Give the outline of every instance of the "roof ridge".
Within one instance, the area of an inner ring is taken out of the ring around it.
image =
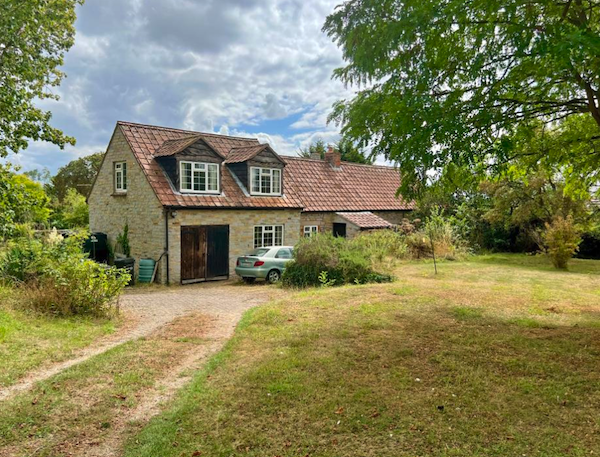
[[[341,161],[342,164],[346,164],[352,166],[364,167],[373,168],[378,168],[390,170],[398,170],[395,166],[382,165],[372,164],[365,164],[347,161]],[[301,161],[317,162],[328,163],[323,159],[315,159],[296,156],[292,156],[282,155],[287,159],[291,159]]]
[[[221,137],[233,139],[244,140],[253,140],[258,142],[258,138],[236,136],[220,134],[216,133],[202,132],[191,130],[187,130],[178,128],[166,127],[148,124],[139,123],[127,121],[117,121],[117,125],[130,125],[148,128],[161,130],[172,131],[178,131],[183,133],[201,135]]]

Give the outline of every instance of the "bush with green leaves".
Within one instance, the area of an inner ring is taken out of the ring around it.
[[[406,236],[405,240],[407,244],[410,257],[414,259],[431,258],[434,252],[437,258],[449,260],[457,260],[465,258],[469,252],[469,248],[468,243],[460,236],[460,229],[452,218],[445,216],[440,208],[434,208],[424,224],[417,230]]]
[[[120,293],[131,278],[125,271],[98,264],[89,259],[82,249],[82,242],[87,235],[83,232],[65,239],[55,233],[43,239],[23,238],[11,242],[0,256],[0,281],[19,290],[22,297],[21,304],[38,312],[64,316],[79,315],[108,316],[113,311]]]
[[[362,252],[367,252],[369,257],[377,262],[382,263],[387,259],[402,259],[408,257],[408,246],[406,242],[405,236],[401,233],[391,230],[377,230],[372,232],[363,232],[350,241],[353,248]]]
[[[393,278],[388,274],[376,272],[373,267],[373,257],[376,250],[371,246],[371,242],[363,238],[359,240],[351,241],[341,238],[337,238],[330,234],[318,234],[301,240],[295,248],[294,253],[294,260],[287,265],[283,277],[284,286],[301,288],[313,286],[353,284],[361,284],[373,282],[389,282]]]
[[[569,261],[577,251],[581,240],[581,236],[579,231],[575,225],[571,216],[564,218],[560,216],[553,220],[549,225],[547,222],[543,238],[546,245],[547,252],[554,266],[559,269],[566,269]]]

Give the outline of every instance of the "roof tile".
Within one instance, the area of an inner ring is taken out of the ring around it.
[[[179,207],[266,208],[302,208],[306,211],[336,211],[407,210],[416,208],[414,202],[406,202],[395,196],[400,180],[399,172],[393,168],[342,162],[340,169],[334,169],[325,161],[290,157],[280,158],[285,161],[284,196],[275,198],[271,197],[247,196],[235,182],[225,163],[234,163],[252,158],[266,147],[255,139],[233,137],[124,122],[119,122],[118,126],[128,141],[137,160],[160,201],[163,205]],[[162,169],[153,157],[175,154],[201,138],[225,159],[221,171],[222,196],[185,195],[174,191]]]

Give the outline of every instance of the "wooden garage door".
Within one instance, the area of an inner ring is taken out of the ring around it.
[[[181,228],[181,282],[192,282],[213,279],[227,278],[229,274],[229,226],[185,226]]]

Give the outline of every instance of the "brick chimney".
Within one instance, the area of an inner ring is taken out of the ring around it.
[[[325,154],[325,161],[326,161],[334,168],[340,168],[341,166],[341,156],[340,152],[335,150],[332,146],[329,146],[327,151]]]

